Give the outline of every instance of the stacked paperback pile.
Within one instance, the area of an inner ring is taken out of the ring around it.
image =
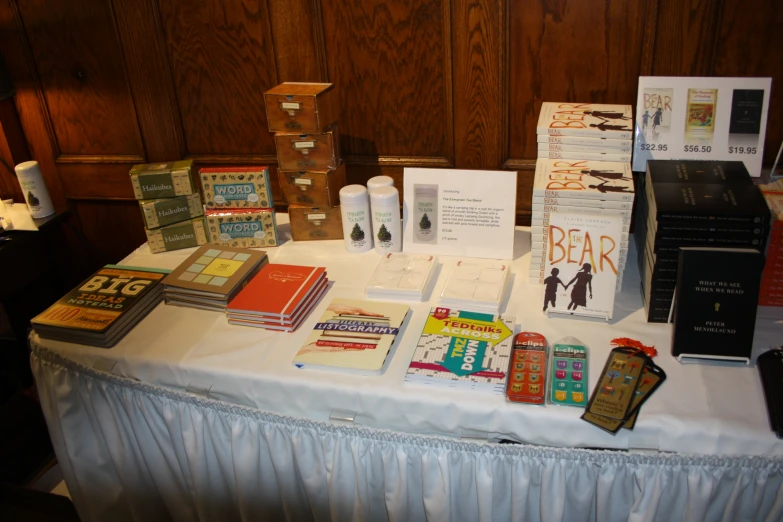
[[[273,133],[277,152],[279,185],[288,202],[291,234],[293,240],[343,239],[343,232],[339,201],[339,191],[345,184],[345,168],[341,161],[339,150],[339,136],[337,124],[339,119],[339,105],[335,87],[330,83],[285,82],[263,93],[269,129]]]
[[[547,242],[549,235],[550,216],[554,213],[572,213],[583,214],[587,217],[598,217],[604,215],[619,215],[622,219],[622,232],[619,246],[619,262],[616,288],[620,289],[628,251],[628,239],[635,193],[630,163],[603,162],[586,160],[560,160],[538,159],[534,178],[531,229],[531,250],[530,283],[541,285],[550,274],[546,272],[546,263],[548,259]],[[594,243],[593,257],[599,259],[599,246]],[[561,245],[568,251],[569,246],[567,241]],[[580,253],[584,247],[578,246]]]
[[[204,221],[201,200],[192,179],[192,159],[166,163],[134,165],[130,172],[131,181],[135,197],[139,201],[150,251],[156,253],[197,246],[207,243],[208,236]]]
[[[386,370],[399,340],[402,336],[403,325],[410,309],[408,305],[371,302],[362,300],[334,299],[316,324],[313,330],[292,361],[295,368],[306,369],[313,368],[335,370],[361,374],[381,374]]]
[[[267,264],[229,304],[226,309],[228,323],[233,324],[289,332],[295,331],[309,315],[326,292],[328,280],[324,268],[281,264]]]
[[[766,262],[762,278],[759,302],[759,306],[783,307],[783,180],[779,180],[774,183],[759,186],[771,211],[772,220],[767,248]]]
[[[439,306],[443,307],[495,316],[499,315],[508,284],[510,268],[505,262],[488,260],[464,259],[458,261],[448,276],[440,297]]]
[[[230,247],[220,247],[213,245],[204,245],[197,250],[163,280],[165,303],[175,305],[224,312],[227,305],[249,281],[268,261],[266,252]]]
[[[513,342],[514,317],[493,318],[494,316],[438,307],[431,310],[404,378],[407,383],[458,389],[472,390],[500,394],[504,393]]]
[[[632,110],[630,105],[617,105],[545,102],[542,106],[537,126],[538,158],[606,161],[617,162],[630,162],[633,148],[633,129]]]
[[[425,300],[425,293],[432,279],[436,264],[434,256],[427,255],[396,253],[389,253],[382,257],[366,288],[366,294],[368,298],[410,300],[421,301]]]
[[[679,247],[750,248],[763,253],[769,233],[770,212],[763,196],[741,161],[700,161],[648,160],[646,173],[637,177],[637,190],[642,195],[638,202],[634,235],[637,249],[643,299],[648,322],[668,322],[677,279]]]
[[[108,348],[113,346],[160,302],[163,288],[160,283],[168,271],[155,269],[106,265],[31,321],[36,332],[43,338]]]
[[[202,168],[199,172],[207,210],[206,215],[210,243],[223,246],[252,248],[278,245],[278,238],[272,193],[267,166],[247,167]]]

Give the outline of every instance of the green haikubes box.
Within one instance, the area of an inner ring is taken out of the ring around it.
[[[133,166],[130,172],[131,181],[136,199],[140,200],[166,198],[189,195],[196,192],[191,173],[193,161],[189,159],[166,163],[142,164]]]
[[[209,231],[210,243],[225,246],[248,248],[278,246],[278,237],[274,209],[249,210],[208,210],[206,218]]]
[[[173,198],[168,198],[149,200],[143,200],[139,202],[146,229],[152,229],[187,220],[204,214],[203,208],[199,194],[197,192],[187,196],[180,196]]]
[[[149,248],[152,253],[157,253],[193,247],[208,243],[208,236],[205,224],[204,216],[162,227],[153,230],[145,229],[148,241]]]

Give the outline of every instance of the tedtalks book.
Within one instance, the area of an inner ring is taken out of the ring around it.
[[[744,249],[684,247],[680,249],[679,264],[675,294],[672,354],[677,357],[687,357],[748,360],[751,354],[761,276],[764,265],[764,256],[756,250]]]

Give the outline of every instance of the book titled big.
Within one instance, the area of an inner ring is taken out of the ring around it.
[[[126,333],[128,329],[143,318],[161,299],[161,281],[167,274],[168,270],[107,265],[96,272],[31,321],[33,326],[41,337],[109,347],[121,338],[119,331]]]
[[[761,275],[764,264],[764,256],[754,249],[694,248],[680,248],[679,266],[675,296],[674,323],[672,345],[672,354],[677,357],[711,358],[748,361],[751,355]]]
[[[241,314],[277,317],[289,317],[293,315],[325,276],[325,268],[282,264],[267,264],[229,304],[225,310],[230,314]]]

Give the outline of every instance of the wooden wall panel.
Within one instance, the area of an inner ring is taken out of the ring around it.
[[[644,2],[623,0],[567,2],[559,0],[539,0],[532,2],[510,2],[509,55],[510,86],[509,91],[509,161],[505,164],[510,167],[529,168],[537,153],[535,130],[541,104],[545,101],[622,103],[635,104],[645,30],[646,6]]]
[[[659,0],[655,33],[652,75],[659,76],[707,76],[711,74],[716,33],[721,14],[722,2],[711,0]]]
[[[447,1],[423,0],[389,0],[382,2],[361,2],[346,0],[322,2],[324,40],[329,80],[337,86],[340,103],[343,156],[352,162],[369,164],[386,163],[434,165],[445,166],[453,163],[453,138],[449,25],[450,13]]]
[[[455,135],[456,167],[498,169],[503,162],[506,109],[503,105],[507,81],[505,75],[505,44],[503,40],[505,27],[505,11],[502,1],[477,2],[470,0],[453,0],[454,30],[453,34]]]
[[[197,158],[201,155],[274,155],[274,144],[268,129],[263,102],[263,92],[278,83],[268,11],[264,0],[179,2],[174,0],[160,0],[159,7],[185,139],[187,155]]]
[[[719,76],[743,76],[772,77],[772,85],[764,157],[764,164],[772,165],[783,140],[783,59],[783,42],[781,32],[783,25],[783,3],[778,0],[758,0],[749,7],[748,3],[737,0],[724,0],[723,22],[717,34],[712,74]]]
[[[739,0],[529,0],[255,0],[179,2],[172,0],[76,0],[58,3],[41,0],[0,0],[0,45],[18,89],[15,101],[31,156],[41,163],[52,196],[61,211],[70,202],[75,218],[91,241],[106,245],[114,262],[144,240],[140,217],[126,176],[131,163],[192,157],[197,165],[270,164],[276,203],[285,204],[277,184],[275,151],[264,113],[262,92],[282,81],[330,81],[336,85],[341,106],[342,153],[350,183],[363,183],[374,175],[391,175],[401,187],[404,166],[510,169],[518,172],[517,215],[523,224],[529,219],[537,115],[543,101],[585,101],[635,104],[638,75],[772,76],[775,87],[783,81],[783,46],[775,31],[783,22],[783,8],[778,0],[760,0],[751,5]],[[783,135],[783,90],[773,87],[764,163],[770,164]],[[0,191],[13,191],[6,171]],[[10,156],[0,139],[0,158]]]
[[[67,2],[50,2],[43,0],[27,0],[18,2],[19,11],[28,39],[45,98],[59,156],[109,156],[113,155],[143,157],[143,148],[132,99],[125,72],[111,5],[107,0],[74,0]]]
[[[86,251],[79,254],[87,253],[95,266],[110,263],[116,263],[146,241],[142,219],[137,202],[133,201],[77,201],[72,206],[75,217],[81,228],[85,239],[89,240],[89,245],[82,244],[82,248]]]

